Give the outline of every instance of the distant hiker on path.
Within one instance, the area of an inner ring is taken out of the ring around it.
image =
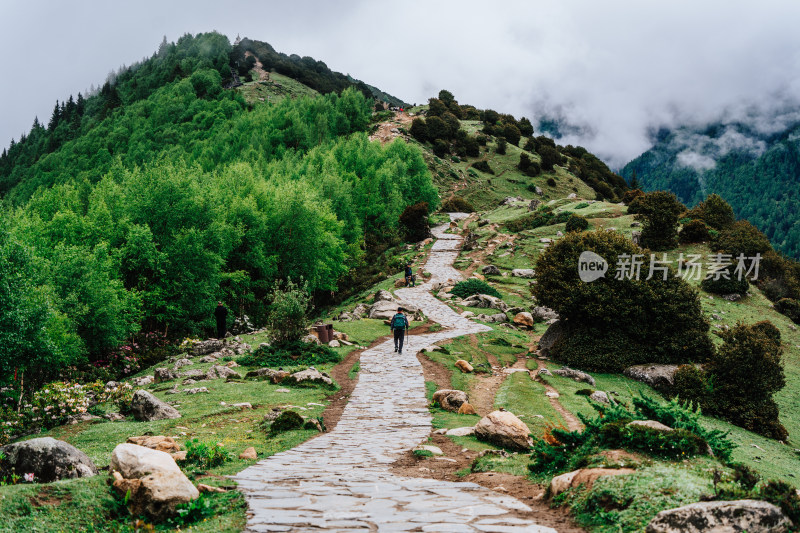
[[[403,313],[403,309],[398,307],[398,312],[392,318],[390,322],[390,327],[394,334],[394,338],[395,352],[402,353],[404,337],[409,327],[409,323],[407,318]]]
[[[228,311],[224,306],[222,301],[219,301],[214,313],[216,319],[217,329],[217,339],[224,339],[226,332],[226,322]]]
[[[412,268],[411,263],[407,263],[405,267],[405,277],[406,287],[411,286],[415,286],[415,281]]]

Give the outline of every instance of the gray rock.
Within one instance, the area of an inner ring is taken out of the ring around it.
[[[212,339],[207,340],[196,343],[192,346],[191,352],[193,356],[200,356],[209,354],[220,350],[224,347],[224,343],[222,340]]]
[[[375,302],[386,301],[392,302],[396,300],[393,295],[389,291],[385,290],[380,290],[375,293],[374,300]]]
[[[577,194],[576,193],[572,193],[567,196],[568,199],[575,199],[577,198]]]
[[[358,304],[353,310],[351,314],[355,317],[361,318],[362,317],[366,314],[367,314],[369,310],[369,306],[365,304],[361,303],[363,304]]]
[[[302,342],[309,344],[317,344],[317,345],[321,344],[320,340],[315,336],[310,334],[303,337]]]
[[[217,361],[217,357],[213,355],[207,355],[202,357],[199,361],[201,363],[212,363]]]
[[[176,378],[175,373],[167,368],[156,368],[154,372],[154,379],[155,383],[159,383],[172,380]]]
[[[530,279],[535,277],[535,270],[531,269],[512,269],[512,276],[515,277],[525,278]]]
[[[594,401],[601,403],[610,404],[610,400],[607,394],[603,391],[594,391],[588,398]]]
[[[638,221],[633,221],[630,226],[633,227],[641,227],[642,225],[642,223]]]
[[[445,434],[448,436],[467,436],[472,435],[476,432],[474,427],[462,427],[460,428],[455,428],[447,430]]]
[[[733,294],[723,295],[722,298],[724,299],[731,302],[735,302],[740,300],[742,299],[742,295],[737,293],[731,293]]]
[[[231,377],[237,379],[241,379],[241,375],[235,371],[230,368],[224,366],[214,365],[208,369],[206,375],[206,379],[226,379]]]
[[[646,365],[637,365],[629,367],[624,370],[624,375],[632,379],[645,383],[662,392],[667,391],[674,386],[674,377],[679,365],[654,364],[648,364]]]
[[[488,295],[480,294],[470,296],[462,301],[461,304],[468,307],[496,309],[500,311],[505,312],[510,308],[502,299]]]
[[[421,310],[417,306],[406,302],[398,301],[388,301],[384,300],[378,302],[369,308],[369,318],[387,320],[396,314],[398,307],[402,307],[407,314],[417,314]]]
[[[259,369],[247,372],[245,378],[253,378],[257,379],[268,380],[276,384],[280,382],[290,375],[287,371],[266,368]]]
[[[188,394],[192,394],[192,395],[200,393],[209,393],[209,390],[205,387],[197,387],[199,388],[184,389],[183,392]]]
[[[284,381],[293,382],[297,384],[310,383],[319,383],[327,385],[332,385],[333,383],[330,377],[320,372],[313,367],[309,367],[308,369],[292,374]]]
[[[176,361],[172,367],[176,370],[185,366],[193,365],[194,363],[190,360],[187,358],[181,358]]]
[[[558,320],[559,316],[557,312],[547,307],[541,306],[535,306],[531,311],[531,313],[534,318],[534,320],[539,321]]]
[[[791,522],[778,507],[765,501],[749,500],[739,500],[735,501],[717,501],[696,503],[673,509],[662,511],[649,523],[646,529],[646,533],[690,533],[715,532],[779,533],[789,531]]]
[[[493,323],[503,323],[508,322],[508,318],[506,314],[502,313],[490,315],[484,314],[479,314],[473,318],[477,320]]]
[[[13,473],[20,475],[33,473],[36,482],[47,483],[59,480],[94,476],[98,474],[98,469],[86,454],[67,443],[50,437],[42,437],[14,443],[0,447],[0,452],[6,457],[0,464],[0,477],[9,476]]]
[[[655,430],[663,432],[670,432],[674,431],[674,429],[664,424],[654,420],[635,420],[625,425],[628,426],[635,426],[646,427]]]
[[[552,370],[553,374],[563,377],[569,378],[579,382],[583,382],[593,386],[595,385],[595,381],[593,377],[587,373],[564,366],[560,369]]]
[[[205,371],[198,369],[193,369],[191,370],[185,371],[179,374],[180,377],[187,378],[196,378],[205,379]]]
[[[133,379],[134,385],[140,387],[146,386],[152,384],[154,381],[154,376],[150,375],[139,377]]]
[[[491,443],[503,448],[520,451],[527,451],[533,444],[528,426],[513,414],[506,411],[494,411],[480,420],[474,428],[476,437],[480,440]]]
[[[450,411],[458,411],[462,404],[469,402],[468,396],[466,392],[460,390],[446,389],[440,389],[433,394],[432,401],[439,404],[444,409]]]
[[[135,419],[141,421],[148,421],[168,419],[176,419],[182,417],[176,409],[155,397],[154,395],[144,390],[139,390],[134,393],[131,403],[131,411]]]
[[[500,275],[501,273],[500,269],[497,266],[493,265],[487,265],[482,268],[482,273],[485,275]]]
[[[633,230],[631,235],[631,239],[634,244],[640,245],[641,243],[641,238],[642,232],[637,230]]]
[[[539,350],[542,355],[549,356],[551,350],[558,340],[560,340],[564,333],[564,329],[560,320],[557,320],[551,324],[539,340]]]

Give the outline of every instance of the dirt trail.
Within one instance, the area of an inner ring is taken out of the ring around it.
[[[393,117],[389,120],[378,124],[378,128],[374,133],[369,136],[369,141],[380,140],[383,145],[402,135],[399,129],[401,126],[407,130],[409,129],[413,118],[404,111],[401,112],[395,112]]]
[[[258,81],[270,81],[270,73],[263,69],[263,65],[257,57],[249,51],[245,51],[245,57],[249,57],[251,56],[255,57],[256,61],[255,65],[253,70],[255,70],[259,77]]]

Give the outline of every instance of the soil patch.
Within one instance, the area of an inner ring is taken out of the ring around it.
[[[438,389],[452,389],[451,372],[447,367],[440,363],[433,361],[426,356],[423,352],[418,352],[417,357],[423,368],[423,372],[425,377],[425,381],[432,381],[436,383]]]
[[[68,492],[63,495],[63,497],[51,486],[43,486],[35,495],[27,497],[33,507],[54,506],[59,505],[62,503],[72,501],[72,496]]]

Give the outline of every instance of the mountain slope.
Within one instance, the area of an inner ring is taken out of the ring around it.
[[[671,131],[661,132],[652,148],[626,165],[621,174],[630,181],[634,175],[645,190],[665,189],[673,191],[687,205],[692,206],[711,193],[717,193],[730,203],[738,218],[746,218],[766,234],[776,248],[793,257],[800,257],[800,219],[796,216],[800,209],[800,125],[795,124],[777,133],[762,133],[752,127],[739,123],[717,123],[701,129],[684,127]]]

